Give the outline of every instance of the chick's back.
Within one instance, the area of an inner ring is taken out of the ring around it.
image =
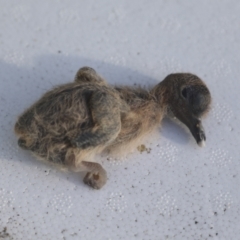
[[[64,155],[67,149],[71,144],[71,140],[86,130],[93,127],[94,125],[92,117],[90,100],[93,92],[99,91],[104,92],[104,91],[109,92],[108,87],[98,86],[97,84],[85,83],[80,84],[70,83],[58,87],[48,92],[20,116],[15,126],[15,131],[20,137],[19,141],[22,141],[26,149],[30,150],[40,157],[50,160],[58,161],[58,157],[55,155]]]

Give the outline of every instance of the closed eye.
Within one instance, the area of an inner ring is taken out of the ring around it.
[[[187,97],[187,88],[184,88],[181,93],[182,93],[183,98],[187,99],[188,95]]]

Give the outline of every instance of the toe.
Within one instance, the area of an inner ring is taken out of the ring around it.
[[[89,173],[91,172],[87,173],[83,180],[84,183],[89,186],[95,189],[99,189],[103,187],[105,185],[106,181],[103,179],[102,178],[99,174],[100,173]]]

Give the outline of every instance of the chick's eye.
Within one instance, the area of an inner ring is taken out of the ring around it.
[[[187,99],[187,88],[182,89],[182,93],[181,91],[183,98]]]

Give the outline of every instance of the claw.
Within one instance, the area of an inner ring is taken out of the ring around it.
[[[97,173],[88,172],[84,178],[83,181],[85,184],[95,189],[99,189],[103,187],[105,185],[107,177],[106,176],[105,171],[104,174],[100,175],[101,174]]]

